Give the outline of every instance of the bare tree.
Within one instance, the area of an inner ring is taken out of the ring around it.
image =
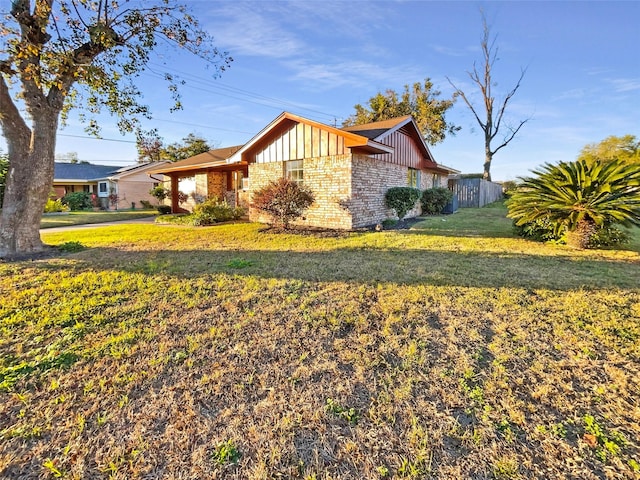
[[[483,37],[481,43],[481,47],[483,55],[483,63],[480,70],[474,61],[473,71],[466,72],[481,92],[484,106],[484,112],[473,104],[467,94],[459,88],[447,77],[450,84],[455,90],[454,95],[461,97],[474,115],[477,122],[484,132],[485,148],[485,159],[483,167],[483,179],[491,181],[490,168],[494,154],[510,143],[522,127],[529,119],[519,121],[516,127],[505,122],[504,115],[508,104],[519,88],[527,70],[522,68],[520,76],[516,84],[507,94],[499,105],[495,104],[496,100],[492,89],[496,84],[492,77],[492,70],[497,59],[498,49],[495,44],[497,38],[491,36],[490,28],[483,13],[482,17],[483,25]],[[492,144],[501,131],[505,133],[500,137],[501,143],[496,147],[492,147]]]

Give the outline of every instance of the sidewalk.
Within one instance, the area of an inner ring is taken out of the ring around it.
[[[82,229],[91,228],[98,228],[102,227],[115,226],[125,224],[150,224],[154,223],[155,216],[134,219],[109,222],[86,224],[75,225],[59,227],[46,228],[40,229],[40,233],[50,233],[65,231]]]

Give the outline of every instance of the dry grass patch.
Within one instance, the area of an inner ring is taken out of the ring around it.
[[[428,231],[361,233],[335,238],[263,234],[255,224],[206,228],[134,226],[46,235],[50,243],[81,241],[88,249],[56,259],[0,264],[0,383],[0,474],[8,478],[293,478],[308,479],[407,478],[476,479],[631,478],[639,477],[640,395],[640,265],[637,251],[572,252],[564,247],[539,245],[508,237],[441,236]]]

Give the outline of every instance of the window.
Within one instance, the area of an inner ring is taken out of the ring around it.
[[[302,184],[303,182],[303,160],[294,160],[285,162],[285,178],[289,179],[297,183]]]
[[[100,182],[98,186],[99,188],[99,192],[102,193],[107,193],[108,189],[107,188],[107,182]]]
[[[410,187],[416,188],[420,188],[420,171],[416,169],[410,168],[409,167],[407,174],[407,185]]]

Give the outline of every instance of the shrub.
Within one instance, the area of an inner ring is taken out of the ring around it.
[[[453,192],[444,187],[435,187],[426,190],[422,193],[421,200],[422,210],[423,214],[440,214],[453,197]]]
[[[52,200],[54,199],[48,199],[45,205],[44,209],[44,213],[66,212],[70,208],[66,205],[64,205],[60,199]]]
[[[531,222],[518,225],[518,224],[514,222],[514,230],[516,234],[522,237],[536,241],[544,242],[553,241],[564,243],[564,230],[562,229],[558,231],[554,223],[547,217],[542,217]]]
[[[575,162],[562,162],[557,165],[546,164],[530,178],[525,178],[506,203],[509,210],[508,217],[512,218],[518,227],[533,223],[543,218],[548,220],[556,235],[566,232],[567,244],[579,248],[587,248],[591,245],[590,238],[604,228],[616,224],[627,226],[635,225],[640,226],[640,170],[637,166],[618,161],[592,161],[579,160]]]
[[[598,248],[614,246],[626,244],[630,242],[630,238],[628,234],[622,230],[612,225],[609,225],[597,230],[589,239],[588,248]]]
[[[167,205],[158,205],[156,208],[159,213],[162,214],[170,214],[172,210],[172,207]]]
[[[147,200],[140,200],[139,202],[145,209],[149,209],[153,208],[152,204]]]
[[[71,211],[89,210],[93,210],[93,205],[92,201],[91,194],[87,192],[73,192],[65,195],[62,199],[62,203],[68,206]]]
[[[212,198],[196,205],[195,206],[192,214],[188,216],[191,224],[198,226],[209,225],[220,222],[239,219],[245,213],[244,209],[240,207],[231,207],[226,201],[221,201],[216,198]]]
[[[160,185],[153,188],[148,193],[157,199],[159,203],[162,203],[165,199],[169,197],[170,193],[171,193],[169,189],[164,188],[164,187]]]
[[[391,187],[385,194],[385,203],[388,208],[394,209],[399,220],[401,221],[408,211],[412,209],[420,198],[421,193],[419,189],[408,187]]]
[[[292,221],[302,216],[302,214],[314,201],[314,196],[310,189],[291,180],[284,178],[279,179],[268,184],[264,187],[254,192],[252,206],[268,215],[276,225],[286,229]]]

